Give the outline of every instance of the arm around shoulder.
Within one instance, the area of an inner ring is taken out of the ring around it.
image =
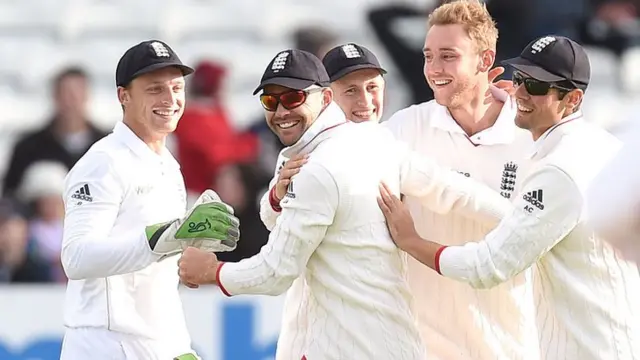
[[[279,295],[288,289],[296,278],[302,273],[309,259],[324,238],[328,227],[332,224],[338,204],[338,188],[332,175],[320,164],[308,163],[301,172],[293,177],[290,189],[281,203],[282,211],[270,236],[268,242],[257,255],[236,263],[227,263],[219,269],[218,284],[228,294],[254,294]]]

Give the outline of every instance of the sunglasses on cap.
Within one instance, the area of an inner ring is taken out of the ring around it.
[[[524,84],[526,90],[530,95],[535,96],[543,96],[548,94],[550,90],[554,88],[563,92],[568,92],[573,90],[573,89],[561,86],[555,83],[551,82],[546,82],[542,81],[529,77],[518,71],[514,71],[512,77],[512,81],[516,87]]]
[[[292,110],[305,103],[308,95],[323,90],[323,88],[315,88],[310,90],[293,90],[278,94],[264,94],[260,95],[260,101],[264,109],[271,112],[275,112],[280,103],[286,110]]]

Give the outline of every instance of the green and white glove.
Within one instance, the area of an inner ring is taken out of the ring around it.
[[[151,250],[167,257],[179,253],[188,246],[194,247],[211,252],[220,252],[231,251],[235,249],[240,236],[239,221],[233,214],[233,208],[221,201],[218,195],[213,190],[206,190],[183,218],[159,224],[151,225],[146,227],[146,234]]]

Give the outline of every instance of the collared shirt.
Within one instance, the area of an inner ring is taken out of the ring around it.
[[[177,256],[158,262],[159,256],[151,251],[145,233],[145,227],[182,217],[186,210],[186,192],[178,164],[165,148],[161,156],[154,152],[123,123],[118,122],[112,133],[95,144],[70,171],[65,182],[65,219],[61,261],[69,279],[64,315],[65,326],[71,328],[97,327],[154,340],[158,358],[170,358],[190,351],[190,340],[183,317],[181,301],[178,293]]]
[[[461,359],[538,359],[531,349],[537,347],[532,284],[529,272],[525,272],[490,291],[474,289],[466,285],[444,278],[414,259],[410,257],[408,278],[415,300],[415,306],[422,336],[429,350],[430,359],[438,360]],[[447,108],[433,101],[411,106],[398,112],[382,125],[389,128],[398,139],[408,144],[410,148],[446,167],[450,168],[484,184],[508,199],[513,199],[519,191],[529,167],[526,157],[533,144],[533,138],[529,132],[517,127],[514,121],[517,111],[516,102],[503,91],[491,88],[495,97],[505,102],[493,127],[469,137],[453,118]],[[404,202],[411,213],[418,233],[422,238],[449,245],[462,245],[471,239],[482,238],[495,226],[484,223],[476,218],[455,213],[445,214],[438,213],[422,205],[420,200],[410,196],[405,196]]]
[[[489,88],[494,96],[497,100],[505,102],[493,126],[483,130],[469,137],[466,133],[453,117],[447,108],[434,102],[424,104],[430,104],[434,111],[429,117],[432,127],[454,134],[466,137],[470,142],[476,146],[483,145],[487,146],[492,145],[507,145],[513,143],[515,138],[519,131],[514,123],[514,119],[516,108],[515,99],[509,97],[507,93],[494,87]]]
[[[390,237],[383,214],[377,204],[380,182],[385,181],[394,192],[413,195],[439,213],[458,211],[467,215],[482,214],[493,224],[510,208],[510,202],[487,188],[478,184],[455,172],[442,169],[429,160],[409,151],[405,145],[396,141],[387,129],[374,123],[359,123],[345,122],[344,114],[336,112],[332,117],[319,117],[304,136],[302,141],[284,151],[287,156],[309,152],[309,160],[291,180],[287,193],[280,203],[282,210],[275,223],[268,242],[257,256],[235,263],[226,263],[218,269],[218,284],[226,295],[261,294],[277,295],[287,290],[296,281],[295,295],[288,297],[284,325],[278,347],[278,359],[318,358],[381,359],[409,359],[422,360],[424,356],[411,307],[411,299],[405,279],[405,254],[397,248]]]
[[[619,141],[603,130],[585,122],[578,117],[572,117],[549,130],[538,142],[532,169],[524,181],[523,189],[513,201],[513,210],[493,231],[480,241],[446,248],[441,252],[438,261],[442,275],[464,282],[478,288],[489,288],[508,280],[531,266],[535,266],[536,307],[541,356],[545,359],[582,359],[587,360],[606,359],[619,360],[640,358],[640,290],[640,276],[635,264],[623,260],[594,233],[588,222],[587,214],[590,205],[585,199],[586,189],[597,174],[620,148]]]
[[[547,137],[560,126],[566,123],[568,123],[576,120],[583,119],[583,115],[582,111],[576,111],[578,112],[569,115],[561,119],[561,121],[547,129],[534,143],[532,151],[529,156],[531,159],[535,158],[539,151],[544,149],[542,147],[552,147],[556,145],[553,139],[557,140],[559,138],[552,138],[551,141],[547,141]]]

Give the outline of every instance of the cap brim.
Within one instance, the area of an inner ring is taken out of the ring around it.
[[[264,81],[254,90],[253,95],[255,95],[265,87],[269,85],[277,85],[282,86],[296,90],[303,90],[316,83],[312,80],[307,80],[299,79],[284,77],[271,78]]]
[[[538,65],[528,60],[521,57],[518,57],[506,60],[505,60],[500,63],[508,65],[516,69],[537,80],[545,82],[555,82],[564,81],[568,80],[563,77],[554,74],[544,69]]]
[[[373,64],[357,64],[355,65],[349,66],[341,69],[335,73],[330,75],[330,81],[333,82],[353,72],[358,70],[369,69],[374,69],[379,71],[383,75],[387,73],[387,71],[380,67]]]
[[[159,63],[148,66],[139,70],[132,76],[132,80],[142,75],[161,69],[169,67],[176,67],[182,72],[183,76],[191,75],[195,70],[190,67],[180,63],[165,62],[163,63]]]

